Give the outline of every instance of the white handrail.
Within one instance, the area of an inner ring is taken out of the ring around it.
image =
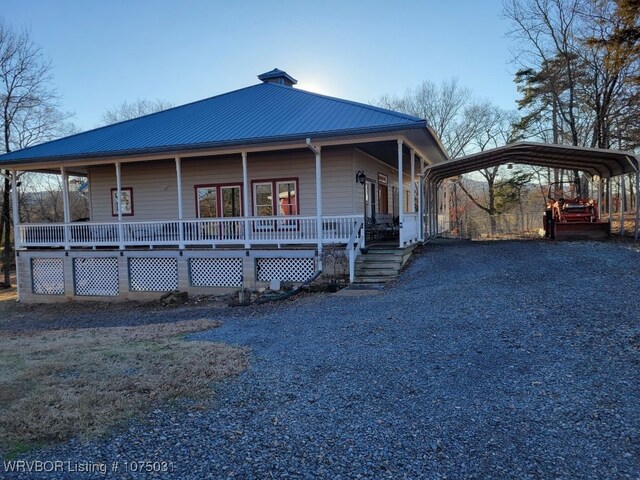
[[[318,234],[318,224],[322,225],[322,243],[348,243],[363,220],[363,215],[324,215],[321,222],[317,222],[316,216],[289,216],[214,218],[205,218],[184,220],[101,222],[83,222],[32,224],[18,224],[18,236],[20,247],[74,247],[167,246],[171,245],[180,246],[182,240],[185,246],[203,246],[261,244],[281,245],[286,244],[312,244],[317,242]]]
[[[364,230],[364,217],[360,217],[357,221],[354,229],[347,243],[346,249],[349,257],[349,279],[350,283],[353,283],[355,279],[355,263],[359,249],[364,247],[365,238],[366,236]]]

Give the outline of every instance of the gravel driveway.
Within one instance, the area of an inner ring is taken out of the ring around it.
[[[120,462],[117,478],[154,478],[152,474],[124,473],[124,461],[149,460],[174,462],[173,478],[453,478],[640,478],[640,330],[638,289],[640,254],[624,244],[602,243],[504,242],[473,243],[444,241],[428,245],[398,280],[378,296],[362,297],[315,295],[252,311],[244,318],[238,309],[223,319],[224,326],[199,337],[252,347],[252,366],[244,375],[222,386],[216,399],[205,407],[190,404],[158,410],[108,439],[86,443],[76,441],[30,454],[28,459],[102,462]],[[159,315],[186,316],[196,313],[176,310]],[[85,478],[73,472],[56,478]]]

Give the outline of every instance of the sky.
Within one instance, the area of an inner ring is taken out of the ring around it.
[[[306,1],[138,0],[3,0],[0,15],[11,27],[30,29],[32,39],[52,61],[55,84],[61,96],[61,109],[74,113],[73,122],[82,130],[96,127],[104,111],[139,98],[160,99],[179,105],[259,83],[257,75],[277,67],[299,80],[297,87],[337,97],[368,103],[384,94],[401,94],[425,80],[440,82],[454,77],[464,86],[471,88],[477,98],[489,100],[506,109],[514,109],[517,96],[507,37],[509,22],[501,17],[502,0],[341,1],[327,0]]]

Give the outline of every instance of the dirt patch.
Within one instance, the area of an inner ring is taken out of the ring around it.
[[[98,434],[135,414],[146,411],[161,403],[184,397],[198,397],[211,395],[213,383],[237,374],[247,367],[247,350],[207,341],[186,341],[184,335],[220,326],[218,322],[202,319],[190,321],[129,327],[56,330],[57,331],[0,332],[0,409],[3,413],[0,419],[0,448],[8,452],[22,450],[25,445],[44,444],[64,440],[74,436],[89,436]]]

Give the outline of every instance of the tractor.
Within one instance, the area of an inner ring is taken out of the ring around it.
[[[597,201],[590,198],[582,197],[580,181],[572,182],[554,182],[549,185],[548,199],[543,220],[544,231],[545,237],[557,240],[597,240],[609,238],[611,229],[610,221],[604,222],[600,221]],[[563,187],[568,184],[573,186],[570,190],[571,195],[575,192],[575,198],[565,198]]]

